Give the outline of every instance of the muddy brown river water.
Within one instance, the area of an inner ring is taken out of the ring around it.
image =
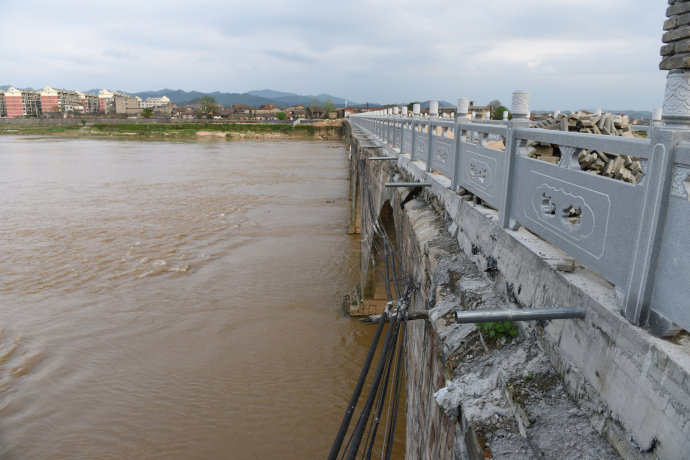
[[[114,458],[191,458],[286,459],[324,458],[330,449],[375,328],[342,315],[340,300],[356,282],[359,241],[346,234],[349,212],[346,151],[343,144],[324,142],[158,142],[1,136],[0,141],[0,455],[1,459]]]

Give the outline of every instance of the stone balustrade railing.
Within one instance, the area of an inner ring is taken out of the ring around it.
[[[492,124],[468,119],[468,101],[464,98],[459,100],[455,119],[438,118],[438,103],[431,102],[429,116],[421,117],[419,104],[415,104],[411,115],[406,107],[387,109],[350,116],[350,121],[370,133],[402,155],[423,163],[427,172],[434,172],[439,182],[454,190],[463,188],[498,210],[499,223],[507,229],[516,230],[522,225],[576,259],[612,283],[623,314],[635,324],[649,327],[658,335],[670,335],[681,328],[690,331],[690,304],[686,292],[690,284],[690,203],[688,196],[690,169],[690,130],[674,125],[666,126],[655,118],[645,139],[574,133],[532,128],[529,121],[529,93],[518,91],[513,94],[512,109],[513,119],[502,124]],[[578,159],[583,150],[604,152],[638,159],[644,171],[641,179],[634,184],[582,171]],[[558,165],[527,157],[527,145],[531,140],[558,146],[561,156]],[[503,140],[503,145],[489,142],[489,137]]]

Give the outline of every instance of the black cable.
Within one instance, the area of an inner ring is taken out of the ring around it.
[[[368,374],[383,327],[386,321],[386,311],[379,320],[379,323],[371,344],[354,391],[338,432],[329,455],[329,460],[335,460],[337,456],[350,423],[352,416]]]
[[[400,328],[400,321],[398,317],[395,323],[395,329],[389,353],[386,358],[385,379],[379,390],[379,398],[377,407],[371,429],[371,439],[368,444],[365,444],[365,448],[366,456],[362,456],[368,460],[370,460],[377,431],[380,421],[386,397],[386,393],[390,379],[390,373],[394,359],[395,349]],[[392,323],[389,327],[393,327]]]
[[[353,433],[353,443],[350,445],[347,457],[348,460],[355,460],[358,449],[362,439],[367,420],[371,411],[376,394],[382,377],[384,364],[384,358],[387,354],[390,346],[392,334],[395,328],[390,323],[384,342],[378,366],[372,382],[370,391],[359,419]]]
[[[384,459],[389,460],[392,453],[393,444],[395,433],[395,428],[397,420],[400,396],[402,388],[401,384],[402,378],[402,359],[406,350],[406,346],[407,318],[405,314],[402,330],[402,334],[399,351],[399,357],[396,369],[394,396],[393,412],[390,425],[384,441],[385,448]]]

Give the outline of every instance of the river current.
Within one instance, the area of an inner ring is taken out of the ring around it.
[[[1,459],[114,458],[190,458],[287,459],[324,458],[328,453],[375,329],[342,315],[341,300],[357,280],[359,240],[346,234],[349,214],[346,148],[339,142],[167,142],[4,136],[0,137],[0,453]]]

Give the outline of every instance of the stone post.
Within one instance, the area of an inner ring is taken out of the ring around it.
[[[411,159],[413,160],[415,159],[417,136],[416,128],[416,124],[419,123],[418,118],[420,114],[421,108],[420,104],[416,103],[413,106],[413,119],[411,127],[412,131],[411,136],[411,148],[410,146],[411,154]]]
[[[429,172],[431,171],[433,159],[432,150],[433,134],[436,128],[432,126],[433,121],[439,118],[439,113],[438,108],[439,106],[437,101],[433,101],[429,103],[429,111],[428,130],[427,145],[426,150],[427,156],[426,167],[426,171]]]
[[[405,107],[402,107],[402,115],[403,117],[407,117],[408,115],[408,109],[405,105]]]
[[[503,121],[506,121],[507,123],[509,115],[509,111],[505,110],[503,113]]]
[[[659,126],[661,125],[662,115],[662,110],[661,108],[657,108],[652,111],[651,127],[652,126]]]
[[[399,115],[400,109],[399,107],[394,107],[393,110],[393,115]]]
[[[457,102],[457,117],[460,118],[466,118],[468,112],[469,106],[469,102],[468,98],[459,98]]]
[[[516,230],[521,226],[519,222],[513,220],[508,213],[511,203],[511,191],[512,184],[515,180],[513,171],[514,159],[520,153],[514,140],[514,131],[518,128],[529,128],[529,92],[523,90],[513,91],[511,107],[512,120],[508,121],[507,125],[508,129],[506,134],[505,145],[505,166],[502,172],[502,177],[499,178],[501,186],[499,206],[499,224],[512,230]]]
[[[687,273],[690,268],[690,260],[686,257],[677,257],[679,253],[687,254],[690,242],[687,236],[687,223],[690,218],[690,210],[687,206],[687,193],[676,194],[690,175],[690,162],[676,151],[675,144],[690,140],[690,0],[669,0],[662,39],[660,70],[668,70],[661,117],[662,123],[653,122],[649,134],[651,149],[646,175],[646,183],[635,246],[636,250],[628,285],[616,288],[618,296],[623,298],[622,310],[627,319],[638,325],[647,325],[657,335],[665,335],[675,330],[674,319],[685,329],[690,328],[690,320],[673,305],[687,305],[686,288],[669,281],[675,273]]]
[[[522,90],[514,91],[512,97],[511,111],[514,120],[523,120],[528,118],[529,114],[529,92]]]
[[[438,117],[438,102],[432,101],[434,102],[430,102],[429,109],[429,116],[432,117]]]

